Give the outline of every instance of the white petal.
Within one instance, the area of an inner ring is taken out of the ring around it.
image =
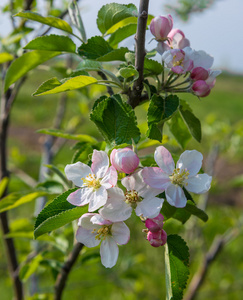
[[[101,261],[103,265],[107,268],[111,268],[112,267],[116,264],[118,257],[119,251],[118,247],[116,243],[113,239],[112,237],[107,237],[106,239],[102,241],[100,249]]]
[[[183,191],[181,187],[180,186],[171,184],[166,190],[165,192],[166,196],[166,198],[169,204],[176,207],[181,208],[186,206],[186,204],[187,200]]]
[[[137,216],[141,216],[148,218],[153,218],[159,215],[162,205],[164,201],[164,199],[154,197],[150,199],[145,199],[139,203],[137,205],[136,212]]]
[[[80,217],[78,222],[78,226],[80,226],[86,229],[88,229],[92,231],[94,229],[94,224],[90,221],[93,216],[97,214],[91,213],[86,213],[84,214]],[[100,226],[96,225],[95,226],[98,228],[100,228]]]
[[[82,206],[85,205],[89,203],[90,197],[92,193],[92,189],[88,188],[82,188],[72,193],[68,196],[67,201],[74,205],[78,206]]]
[[[164,147],[163,146],[159,146],[158,148],[157,146],[154,156],[155,160],[158,165],[162,170],[165,173],[169,175],[171,175],[173,172],[175,168],[175,164],[173,159],[169,151]]]
[[[90,221],[94,224],[102,226],[105,225],[110,225],[113,223],[109,221],[108,220],[103,218],[100,214],[95,214],[91,217]]]
[[[128,243],[128,242],[130,238],[130,231],[126,224],[123,222],[118,222],[113,224],[111,230],[112,236],[117,244],[123,245],[124,244]]]
[[[164,173],[163,172],[160,168],[156,167],[145,167],[142,171],[142,175],[144,180],[149,186],[157,189],[161,189],[161,191],[164,191],[170,184],[170,179],[168,175]]]
[[[187,150],[186,151],[182,153],[177,163],[177,168],[179,168],[182,170],[188,170],[189,172],[189,177],[196,175],[199,171],[202,165],[202,163],[203,157],[201,153],[195,150],[190,150],[192,151]]]
[[[92,163],[91,168],[92,172],[96,175],[97,178],[103,178],[105,175],[108,169],[109,165],[109,160],[108,156],[104,151],[100,151],[94,150],[93,152],[92,159]]]
[[[84,178],[90,174],[91,174],[91,168],[88,166],[80,162],[78,162],[74,164],[69,164],[65,167],[64,171],[69,181],[70,180],[77,186],[81,187],[83,184],[82,178],[84,177]]]
[[[100,242],[101,241],[95,238],[96,234],[94,232],[93,234],[91,230],[88,230],[82,227],[79,227],[77,231],[76,236],[77,241],[83,244],[87,247],[93,247],[97,246]]]
[[[117,184],[117,179],[118,177],[116,169],[112,166],[108,169],[108,170],[103,178],[100,183],[107,189],[109,189],[113,187]]]
[[[129,176],[127,176],[121,180],[122,185],[125,187],[126,187],[127,191],[129,191],[134,190],[138,192],[146,186],[146,184],[143,179],[142,174],[142,170],[140,170]]]
[[[209,190],[211,185],[212,177],[206,174],[199,174],[195,176],[187,179],[185,187],[189,192],[192,192],[198,194],[204,193],[208,191]]]
[[[104,186],[102,186],[98,189],[93,191],[90,197],[89,206],[89,212],[92,212],[98,209],[106,203],[107,199],[107,191]]]

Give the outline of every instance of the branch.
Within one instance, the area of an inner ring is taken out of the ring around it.
[[[144,78],[143,74],[144,68],[144,59],[146,54],[145,47],[145,37],[147,22],[148,14],[148,10],[149,0],[140,0],[139,12],[137,30],[135,37],[136,44],[135,47],[135,66],[139,74],[138,78],[134,83],[132,90],[130,90],[128,103],[134,108],[141,102],[141,96],[143,88],[143,82]]]
[[[78,257],[80,252],[84,245],[80,243],[76,243],[71,253],[70,253],[59,274],[57,277],[55,285],[55,293],[54,300],[61,300],[62,294],[64,290],[68,277],[69,274],[72,268]]]
[[[100,71],[98,71],[98,75],[104,80],[108,80],[107,76],[102,72]],[[114,95],[114,93],[111,87],[109,86],[107,86],[107,92],[108,92],[110,96]]]

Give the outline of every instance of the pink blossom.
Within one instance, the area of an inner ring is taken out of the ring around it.
[[[89,203],[89,211],[91,212],[96,210],[105,204],[107,200],[107,190],[111,188],[116,185],[117,181],[117,172],[113,166],[109,167],[109,159],[107,155],[104,151],[100,151],[94,150],[92,157],[92,163],[91,168],[82,162],[78,162],[74,164],[70,164],[65,167],[65,171],[67,178],[73,182],[77,186],[81,188],[74,192],[69,195],[67,199],[70,203],[77,206],[81,206],[85,205]]]
[[[178,49],[170,49],[172,50],[165,51],[162,56],[162,59],[165,63],[168,68],[171,68],[172,71],[177,74],[182,74],[192,70],[193,66],[193,61],[190,59],[186,59],[184,50]]]
[[[193,93],[199,97],[205,97],[209,95],[211,90],[209,85],[205,82],[207,81],[201,80],[199,80],[194,82],[191,88],[193,92]]]
[[[167,235],[166,233],[163,229],[155,232],[148,231],[147,238],[151,245],[151,246],[156,247],[163,246],[167,241]]]
[[[123,173],[129,174],[135,171],[139,164],[139,159],[135,152],[129,148],[124,148],[122,149],[113,149],[110,156],[111,163],[116,170],[120,172],[125,172]]]
[[[162,229],[164,224],[164,222],[163,224],[164,218],[162,214],[160,214],[156,217],[151,219],[152,218],[147,218],[145,222],[145,226],[150,230],[148,231],[154,232],[158,231]]]
[[[156,148],[154,156],[156,162],[159,167],[147,167],[143,169],[142,174],[145,182],[150,186],[157,189],[161,189],[161,191],[165,191],[166,198],[169,204],[176,207],[185,207],[187,200],[183,190],[183,187],[189,191],[198,194],[207,192],[210,188],[212,177],[206,174],[197,174],[202,166],[203,157],[201,153],[195,150],[188,151],[188,150],[182,153],[175,167],[175,164],[169,151],[164,146],[160,146]]]
[[[193,81],[202,80],[206,80],[209,76],[209,71],[201,67],[197,67],[195,68],[191,71],[191,75],[190,76]]]
[[[116,263],[118,258],[119,250],[117,244],[122,245],[128,243],[130,236],[130,232],[128,226],[123,222],[112,222],[103,218],[98,214],[92,213],[87,213],[80,218],[78,222],[78,229],[76,235],[77,241],[83,244],[88,247],[93,247],[98,246],[101,241],[100,253],[102,264],[107,268],[113,267]]]
[[[190,43],[188,39],[186,39],[184,33],[179,29],[172,29],[168,35],[168,40],[167,42],[170,47],[170,48],[177,49],[182,49],[186,47],[190,46]]]
[[[150,29],[151,33],[155,36],[156,40],[161,41],[166,40],[167,38],[167,36],[171,30],[173,26],[173,20],[171,15],[166,15],[168,16],[158,16],[153,19],[152,20],[150,24]]]

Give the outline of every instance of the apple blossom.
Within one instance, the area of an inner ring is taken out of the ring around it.
[[[163,229],[155,232],[148,231],[147,236],[148,241],[150,242],[151,246],[156,247],[163,246],[167,241],[167,235],[166,233]]]
[[[83,244],[88,247],[93,247],[98,246],[101,241],[100,253],[102,264],[107,268],[113,267],[116,263],[118,258],[119,250],[117,244],[122,245],[128,243],[130,236],[130,232],[128,226],[123,222],[112,222],[103,218],[98,214],[92,213],[86,213],[79,219],[78,224],[78,229],[76,235],[77,241]]]
[[[157,217],[153,218],[147,218],[145,222],[145,226],[150,230],[148,231],[155,232],[162,229],[164,224],[164,222],[163,224],[164,218],[162,214],[159,214]]]
[[[123,173],[129,174],[135,171],[139,164],[139,159],[135,152],[129,148],[124,148],[122,149],[113,149],[110,156],[111,163],[116,170],[120,172],[125,172]]]
[[[161,189],[161,191],[165,191],[166,198],[169,204],[176,207],[185,207],[187,200],[183,190],[184,188],[193,193],[199,194],[207,192],[210,188],[212,177],[206,174],[197,174],[202,166],[203,157],[201,153],[195,150],[188,151],[188,150],[182,153],[177,163],[175,169],[175,164],[169,151],[164,146],[160,146],[156,148],[154,156],[156,162],[159,167],[147,167],[143,169],[142,174],[145,182],[152,187],[157,189]]]
[[[158,16],[153,19],[152,20],[150,24],[150,29],[151,33],[155,36],[156,40],[161,41],[166,40],[167,38],[167,36],[171,30],[173,26],[173,20],[171,15],[166,15],[168,16]]]
[[[170,48],[177,49],[182,49],[186,47],[190,46],[190,44],[189,40],[185,38],[185,34],[179,29],[172,29],[169,33],[167,42]]]
[[[65,167],[65,171],[67,178],[73,182],[77,186],[81,188],[74,192],[69,195],[67,199],[70,203],[77,206],[81,206],[85,205],[89,203],[89,211],[91,212],[96,210],[105,204],[107,200],[107,189],[109,189],[116,185],[117,181],[117,172],[113,166],[109,167],[109,159],[107,155],[104,151],[100,151],[94,150],[92,157],[92,163],[91,168],[87,165],[81,162],[78,162],[74,164],[70,164]]]
[[[107,202],[104,207],[99,210],[99,212],[103,217],[112,221],[122,221],[128,219],[131,215],[133,208],[138,216],[142,216],[147,218],[151,218],[156,217],[159,213],[162,206],[164,200],[155,196],[161,193],[161,190],[152,188],[145,183],[141,175],[142,170],[141,170],[133,174],[122,179],[122,184],[127,190],[124,195],[123,190],[117,187],[112,188],[108,192],[108,198]]]
[[[178,49],[170,49],[172,50],[165,51],[162,56],[162,59],[165,63],[168,68],[171,68],[171,71],[177,74],[182,74],[192,70],[193,66],[193,61],[190,59],[186,59],[184,50]]]

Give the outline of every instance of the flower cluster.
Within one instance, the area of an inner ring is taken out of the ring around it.
[[[67,178],[80,188],[69,195],[67,199],[71,204],[78,206],[89,205],[88,210],[90,212],[85,214],[79,219],[76,240],[88,247],[95,247],[101,242],[100,252],[102,264],[106,267],[111,267],[115,265],[118,257],[118,245],[126,244],[129,240],[130,232],[124,221],[128,219],[134,210],[136,215],[141,218],[148,230],[147,239],[153,247],[157,247],[165,244],[166,240],[166,232],[162,229],[164,218],[160,213],[164,200],[157,195],[165,192],[166,198],[169,204],[176,207],[184,207],[187,200],[184,193],[183,188],[195,193],[205,193],[210,187],[211,181],[211,177],[206,174],[197,174],[201,167],[202,161],[202,154],[194,150],[184,152],[178,161],[176,167],[169,151],[165,147],[161,146],[156,149],[154,157],[158,167],[139,167],[139,158],[130,148],[114,149],[110,154],[111,167],[108,155],[103,151],[94,150],[92,157],[92,163],[90,167],[83,163],[79,162],[65,166],[65,171]],[[117,186],[118,176],[119,171],[128,175],[121,179],[120,187]]]
[[[162,56],[162,60],[166,66],[166,67],[170,69],[171,73],[179,76],[183,74],[188,76],[187,80],[182,84],[189,83],[189,85],[184,89],[200,97],[204,97],[208,96],[216,81],[216,77],[222,72],[210,70],[213,64],[213,57],[201,50],[197,51],[191,48],[189,40],[186,38],[184,33],[179,29],[172,29],[173,25],[173,20],[171,15],[166,16],[160,16],[155,18],[151,21],[150,28],[151,33],[154,35],[156,40],[158,41],[157,50]],[[177,84],[176,86],[183,85],[181,84]]]

